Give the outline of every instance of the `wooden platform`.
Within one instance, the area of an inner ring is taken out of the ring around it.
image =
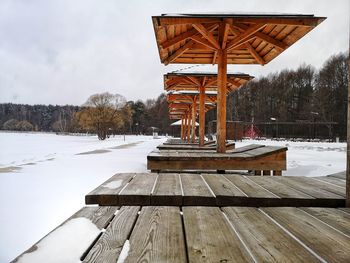
[[[251,207],[286,206],[293,206],[304,207],[308,206],[323,207],[340,207],[345,205],[345,180],[336,178],[324,177],[310,178],[312,177],[290,177],[284,176],[280,177],[266,176],[248,176],[225,174],[218,174],[156,173],[124,174],[117,174],[88,194],[85,198],[86,204],[95,204],[107,206],[112,205],[140,205],[144,206],[151,205],[180,206],[247,206]]]
[[[270,146],[258,145],[254,144],[228,151],[225,153],[221,153],[202,151],[170,150],[153,150],[147,157],[147,168],[152,171],[177,170],[254,170],[262,172],[262,171],[276,171],[276,175],[280,175],[282,170],[286,170],[286,147]]]
[[[48,241],[57,239],[64,229],[66,237],[73,235],[87,245],[75,248],[75,253],[84,262],[92,262],[115,263],[122,254],[126,257],[124,262],[279,262],[350,262],[350,209],[320,208],[294,208],[290,207],[266,208],[232,207],[203,207],[197,206],[189,207],[149,206],[141,208],[137,206],[124,206],[120,207],[85,207],[13,261],[31,258],[33,262],[46,262],[49,256],[45,251],[56,251],[57,257],[71,253],[71,249],[64,239],[57,243]],[[100,231],[89,235],[74,228],[64,228],[78,218],[91,221]],[[71,261],[78,262],[79,258],[71,258]]]
[[[210,144],[209,144],[202,146],[197,145],[199,144],[162,144],[156,147],[160,150],[178,150],[197,151],[208,151],[215,152],[216,150],[216,144],[214,143]],[[226,144],[226,149],[229,150],[235,149],[235,144],[234,142],[230,142]]]

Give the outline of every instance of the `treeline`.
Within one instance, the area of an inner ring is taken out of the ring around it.
[[[115,133],[151,134],[154,131],[158,131],[163,134],[169,133],[168,105],[166,100],[166,96],[162,94],[156,99],[149,99],[144,102],[140,100],[136,101],[126,101],[124,97],[118,95],[119,101],[113,103],[103,110],[92,112],[90,116],[87,115],[87,109],[91,109],[95,105],[91,104],[91,100],[98,95],[104,97],[111,95],[107,93],[92,95],[84,105],[80,106],[64,105],[66,106],[52,105],[31,105],[6,103],[0,104],[0,129],[5,130],[32,131],[71,132],[87,132],[98,133],[92,122],[95,121],[96,126],[107,125],[108,132]],[[109,118],[103,125],[101,119]],[[112,112],[108,111],[113,108]]]
[[[264,127],[258,123],[273,124],[277,122],[282,125],[286,122],[295,122],[295,125],[286,126],[284,133],[289,133],[288,129],[297,128],[302,131],[299,132],[305,135],[309,133],[310,125],[302,125],[308,123],[317,123],[316,129],[320,129],[325,128],[323,133],[331,133],[322,136],[331,138],[337,136],[345,140],[346,134],[347,106],[348,70],[348,54],[340,53],[329,58],[319,70],[309,65],[302,65],[295,70],[286,69],[254,80],[249,82],[237,91],[230,94],[227,99],[227,120],[242,121],[248,123],[253,121],[260,129],[264,135]],[[208,120],[216,119],[216,113],[213,111],[208,114]],[[284,135],[280,131],[280,136]]]

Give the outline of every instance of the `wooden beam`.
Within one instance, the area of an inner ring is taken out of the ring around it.
[[[216,64],[217,56],[217,51],[216,49],[213,55],[212,65],[213,63],[213,65]]]
[[[217,153],[226,153],[226,103],[227,69],[227,49],[219,49],[218,52],[218,75],[217,79],[218,83],[217,106]],[[222,40],[225,28],[225,24],[221,24],[219,28],[219,38]]]
[[[286,44],[269,36],[265,34],[260,32],[256,32],[255,35],[258,38],[272,45],[280,52],[281,52],[288,48],[289,46]]]
[[[227,83],[231,84],[232,85],[236,88],[240,87],[242,84],[241,83],[236,81],[232,79],[227,79]]]
[[[184,140],[184,118],[181,118],[181,139]]]
[[[259,64],[264,65],[265,63],[264,59],[259,55],[255,49],[251,46],[249,42],[245,43],[245,45],[247,49],[250,53],[256,60]]]
[[[207,31],[207,30],[202,24],[198,23],[199,24],[192,24],[193,28],[194,28],[206,39],[216,48],[219,49],[220,47],[219,43],[217,41],[214,37],[212,33]]]
[[[197,30],[193,29],[191,29],[179,35],[175,36],[175,37],[164,42],[160,44],[160,47],[164,49],[168,48],[182,41],[187,39],[196,34],[197,34]]]
[[[346,206],[349,207],[350,207],[350,77],[348,77],[348,106],[347,125],[347,157],[346,184]],[[350,54],[349,52],[348,55],[348,76],[350,76]],[[350,38],[349,40],[349,51],[350,53]]]
[[[188,41],[187,43],[180,48],[166,59],[165,58],[164,64],[167,65],[175,60],[184,53],[188,50],[194,45],[193,41]]]
[[[272,45],[281,52],[289,47],[288,45],[264,33],[260,32],[257,32],[253,35],[260,39]],[[234,24],[234,26],[232,26],[232,28],[237,27],[238,29],[243,31],[243,32],[249,28],[250,27],[244,24]]]
[[[186,76],[186,78],[190,80],[192,82],[197,86],[201,86],[201,84],[199,80],[195,77],[190,76]]]
[[[202,86],[198,89],[200,89],[199,104],[199,144],[200,146],[204,146],[205,125],[205,88],[206,87]]]
[[[245,43],[253,38],[255,33],[262,29],[267,25],[265,24],[255,24],[257,25],[250,26],[245,32],[240,35],[236,37],[227,44],[227,49],[228,51],[237,47]]]
[[[222,43],[221,44],[221,48],[224,49],[226,48],[227,41],[228,37],[229,29],[229,24],[225,23],[225,27],[223,35]]]
[[[193,144],[195,141],[196,136],[195,132],[196,128],[196,100],[193,100],[192,107],[192,118],[191,135],[191,140]]]
[[[190,114],[188,110],[187,115],[187,141],[190,142],[190,131],[191,133],[190,124]]]
[[[213,50],[216,50],[216,47],[211,43],[205,39],[197,35],[195,35],[191,37],[192,40],[209,48]]]

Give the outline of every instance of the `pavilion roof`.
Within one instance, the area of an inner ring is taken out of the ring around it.
[[[164,75],[164,89],[168,91],[199,91],[200,86],[204,86],[206,91],[217,91],[217,74],[215,73],[193,72],[195,73],[185,72],[173,72]],[[250,80],[254,78],[248,74],[240,73],[228,73],[227,76],[227,92],[233,91],[241,86]]]
[[[312,15],[293,14],[263,13],[193,13],[189,14],[166,14],[152,17],[161,62],[165,64],[173,63],[196,64],[217,64],[217,49],[227,49],[227,64],[260,64],[264,65],[272,60],[314,28],[323,21],[326,17],[316,17]]]

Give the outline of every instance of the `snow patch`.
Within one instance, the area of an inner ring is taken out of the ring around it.
[[[122,180],[115,180],[101,186],[103,187],[111,189],[115,189],[119,188],[122,184]]]
[[[37,249],[32,252],[24,254],[23,256],[19,258],[18,262],[31,263],[43,262],[50,263],[59,263],[63,262],[70,263],[80,262],[80,257],[101,231],[87,218],[81,217],[79,218],[75,218],[70,220],[55,230],[37,244]]]
[[[126,240],[124,244],[121,252],[117,261],[117,263],[124,263],[124,262],[126,259],[128,255],[130,248],[130,244],[129,240]]]

